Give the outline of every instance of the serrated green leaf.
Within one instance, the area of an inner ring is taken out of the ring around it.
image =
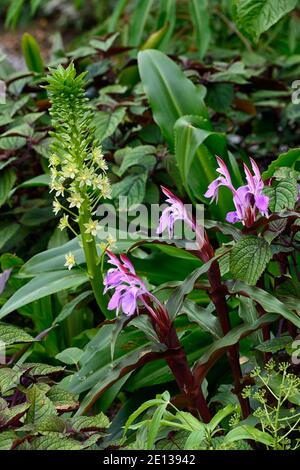
[[[56,411],[64,411],[64,412],[76,410],[78,408],[79,404],[76,398],[72,393],[67,391],[63,389],[58,385],[54,385],[47,391],[46,395],[51,401],[55,407]]]
[[[55,374],[63,371],[66,369],[62,366],[54,366],[46,364],[32,363],[24,363],[22,366],[22,370],[26,371],[28,370],[32,376],[37,376],[37,377],[41,376],[45,376]]]
[[[255,285],[265,269],[272,256],[272,252],[268,243],[264,239],[254,236],[245,236],[235,244],[230,253],[230,270],[234,278],[240,280],[244,281],[251,285]]]
[[[102,141],[106,138],[112,135],[115,131],[124,118],[127,110],[123,107],[118,107],[115,111],[111,112],[99,111],[95,114],[94,120],[95,130],[95,135],[98,140]]]
[[[1,368],[0,371],[0,391],[2,395],[14,388],[19,382],[19,380],[22,374],[20,371],[17,371],[10,368]]]
[[[0,449],[1,451],[6,450],[10,450],[12,447],[13,443],[16,438],[17,437],[13,431],[5,431],[0,433]]]
[[[12,344],[23,343],[33,342],[34,338],[26,332],[20,328],[16,327],[16,326],[4,323],[0,323],[0,340],[7,346]]]
[[[239,29],[256,42],[262,33],[266,31],[296,6],[298,0],[234,0],[234,15]]]
[[[45,436],[41,436],[34,439],[31,444],[31,449],[34,450],[48,450],[46,451],[53,450],[81,450],[85,447],[82,444],[74,439],[65,436],[58,433],[49,433]]]
[[[149,171],[154,167],[156,162],[155,153],[155,147],[148,145],[141,145],[143,146],[132,147],[134,148],[127,147],[124,149],[118,150],[115,154],[115,158],[122,154],[123,157],[122,162],[120,167],[117,172],[118,176],[122,176],[128,169],[134,166],[139,166],[148,171]]]
[[[264,188],[264,192],[269,198],[269,207],[272,212],[281,212],[281,211],[294,208],[298,195],[298,187],[297,180],[289,179],[290,180],[284,179],[273,182],[272,186]]]
[[[50,416],[56,416],[56,410],[51,400],[47,397],[45,392],[37,385],[32,385],[28,390],[26,394],[27,400],[29,402],[30,406],[26,416],[26,424],[32,424],[37,425],[38,423],[43,421]]]
[[[129,208],[132,205],[142,203],[145,195],[146,186],[147,178],[148,177],[147,172],[132,175],[128,175],[119,182],[112,185],[112,198],[117,199],[122,196],[123,197],[127,197],[127,203]]]
[[[88,416],[79,416],[69,419],[69,423],[73,430],[77,432],[82,432],[99,430],[103,430],[109,427],[110,423],[109,419],[102,413],[100,413],[95,416],[90,417]]]

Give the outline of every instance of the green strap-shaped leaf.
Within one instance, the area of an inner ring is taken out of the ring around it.
[[[195,32],[196,36],[196,43],[198,50],[200,59],[202,59],[205,55],[209,45],[211,35],[209,25],[208,2],[207,0],[190,0],[189,3],[191,18],[194,25]]]
[[[143,35],[145,24],[149,15],[153,2],[153,0],[136,0],[135,5],[134,11],[131,20],[130,35],[129,46],[137,46],[141,43]]]
[[[83,283],[88,281],[88,275],[80,271],[73,271],[61,270],[63,271],[58,271],[40,274],[39,276],[32,279],[25,285],[15,292],[0,310],[0,319],[17,309],[34,301],[55,293],[71,288],[77,287]]]
[[[272,252],[270,246],[264,239],[254,236],[245,236],[235,244],[230,253],[230,270],[234,278],[240,280],[244,281],[251,285],[255,285],[265,269],[272,256]]]
[[[290,321],[300,329],[300,317],[296,314],[292,313],[282,302],[272,295],[264,290],[255,286],[249,286],[243,282],[237,281],[227,281],[226,283],[228,287],[229,292],[235,294],[240,294],[249,297],[262,306],[265,311],[267,312],[279,314],[285,318]]]

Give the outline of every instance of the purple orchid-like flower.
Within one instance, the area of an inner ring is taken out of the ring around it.
[[[268,217],[269,198],[263,194],[263,190],[264,186],[258,166],[252,158],[250,158],[251,166],[253,171],[253,175],[248,167],[244,163],[244,168],[247,184],[236,189],[234,187],[227,167],[224,161],[219,156],[217,159],[219,166],[216,171],[220,174],[209,186],[207,191],[204,195],[205,197],[218,201],[218,195],[219,187],[224,186],[230,189],[233,195],[233,200],[236,210],[229,212],[226,217],[226,220],[231,223],[242,222],[243,225],[249,227],[255,222],[257,214],[259,211],[263,216]]]
[[[104,294],[111,290],[115,290],[109,302],[108,307],[109,310],[116,310],[117,316],[120,310],[129,317],[139,312],[139,303],[145,308],[156,326],[156,330],[160,338],[164,338],[170,328],[171,322],[167,310],[156,297],[147,289],[145,284],[136,274],[134,267],[130,261],[125,255],[121,254],[120,259],[108,250],[106,252],[109,257],[108,263],[115,267],[109,269],[104,280]]]
[[[157,234],[161,234],[167,227],[169,238],[172,239],[174,232],[174,226],[176,221],[180,220],[185,221],[193,230],[194,226],[191,216],[188,213],[182,201],[169,190],[161,185],[162,192],[167,196],[166,202],[170,205],[164,209],[160,218],[159,225],[156,231]]]
[[[119,259],[107,249],[107,252],[109,259],[108,263],[116,267],[109,269],[104,280],[104,293],[112,289],[115,291],[112,296],[108,305],[108,310],[116,310],[118,316],[120,309],[121,309],[125,315],[133,315],[138,308],[137,300],[142,299],[143,295],[148,294],[147,288],[141,279],[137,276],[134,268],[131,262],[125,255],[121,254]]]
[[[166,197],[167,195],[166,202],[170,205],[164,209],[160,218],[159,225],[156,231],[157,234],[161,234],[166,228],[168,231],[169,239],[173,238],[175,222],[179,220],[184,221],[192,230],[196,236],[197,248],[196,250],[200,258],[205,262],[214,256],[213,248],[209,242],[206,232],[203,227],[199,225],[194,217],[187,209],[183,202],[169,190],[161,185],[162,191]]]

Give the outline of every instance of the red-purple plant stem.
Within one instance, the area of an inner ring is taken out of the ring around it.
[[[210,297],[216,308],[217,313],[224,336],[229,332],[231,328],[229,320],[228,309],[225,291],[222,285],[220,271],[218,262],[214,260],[208,272],[208,277],[211,287]],[[227,354],[233,376],[235,388],[235,393],[237,394],[241,407],[243,418],[249,417],[250,412],[250,407],[248,399],[243,398],[241,394],[243,379],[239,361],[238,345],[234,345],[230,347],[229,346]]]
[[[207,404],[201,388],[197,382],[189,366],[184,349],[179,340],[175,327],[168,317],[163,323],[154,321],[152,321],[153,326],[159,337],[160,341],[164,343],[170,352],[166,357],[166,361],[177,382],[179,388],[187,400],[189,410],[195,414],[199,414],[203,421],[206,423],[210,422],[211,418],[212,418]]]

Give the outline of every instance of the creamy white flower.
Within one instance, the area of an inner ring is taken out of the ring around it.
[[[75,258],[73,254],[74,253],[69,252],[69,253],[65,255],[65,262],[64,266],[65,266],[70,270],[76,263]]]
[[[85,228],[86,228],[85,233],[90,234],[94,236],[96,236],[98,227],[98,222],[91,219],[90,218],[89,222],[84,224]]]
[[[112,192],[111,185],[109,179],[105,176],[102,177],[102,181],[100,187],[100,188],[102,195],[105,199],[110,199],[111,197],[111,190]]]
[[[65,195],[64,194],[65,189],[62,183],[54,182],[51,187],[51,191],[49,192],[55,191],[55,193],[56,197],[61,196]]]
[[[70,204],[70,208],[75,207],[79,209],[81,206],[83,202],[83,198],[81,197],[79,193],[74,193],[68,198],[67,199],[67,200]]]
[[[60,160],[58,156],[54,154],[50,156],[49,161],[50,165],[54,167],[58,166],[60,164]]]
[[[65,178],[69,178],[74,179],[78,173],[79,171],[76,165],[72,163],[70,163],[62,168],[62,176]]]
[[[55,200],[53,202],[53,211],[55,215],[57,215],[61,209],[61,206],[58,200],[55,197]]]
[[[65,228],[69,226],[69,224],[68,220],[69,216],[65,214],[64,214],[62,218],[60,220],[58,227],[61,231],[65,229]]]
[[[79,183],[79,187],[82,187],[86,185],[88,186],[92,185],[93,176],[91,170],[87,168],[83,168],[85,169],[82,169],[76,179]]]

